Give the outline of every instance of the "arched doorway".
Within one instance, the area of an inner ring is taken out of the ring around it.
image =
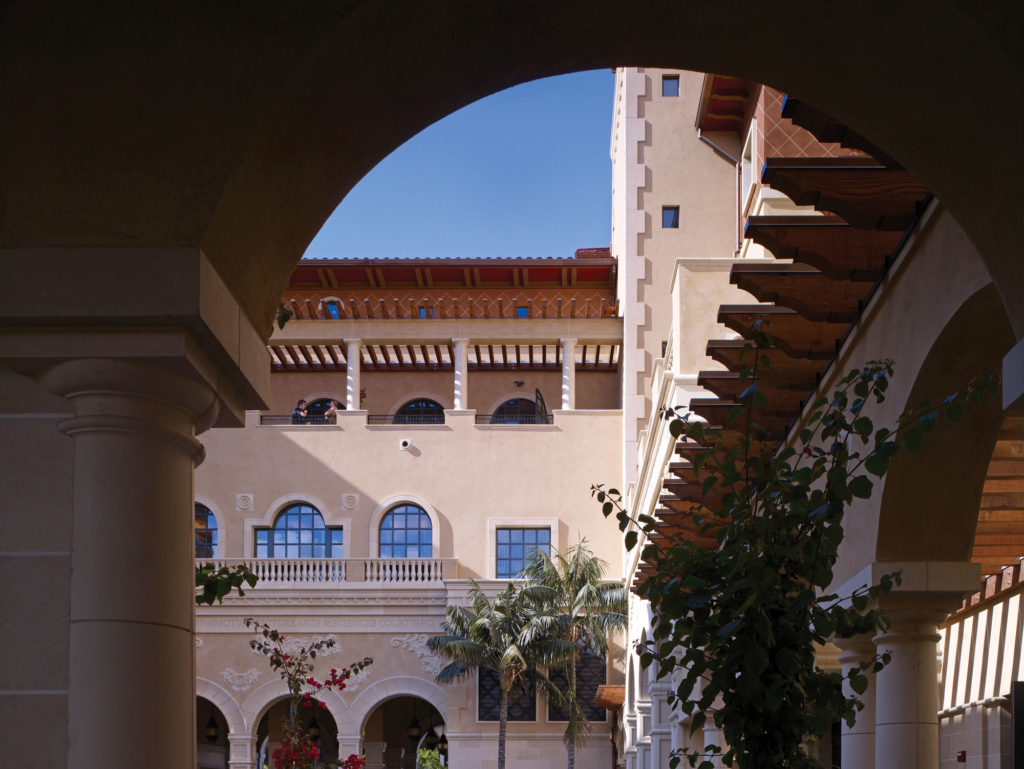
[[[271,705],[261,717],[256,730],[256,752],[258,769],[273,766],[273,753],[280,746],[289,710],[290,702],[288,698],[282,698]],[[328,709],[309,704],[300,708],[299,719],[320,751],[320,759],[322,764],[326,765],[338,759],[339,752],[338,729],[335,721]]]
[[[415,769],[418,751],[423,748],[440,750],[443,762],[447,763],[447,741],[443,716],[435,706],[423,698],[410,695],[405,695],[386,700],[375,707],[366,718],[363,730],[363,748],[367,763],[366,769]]]
[[[196,697],[196,751],[197,769],[228,769],[228,726],[226,718],[217,706],[203,697]]]

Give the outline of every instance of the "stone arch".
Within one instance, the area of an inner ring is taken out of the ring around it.
[[[1017,301],[1010,290],[1024,283],[1024,268],[1013,254],[1024,233],[1024,220],[1005,212],[1024,210],[1014,177],[1021,163],[1022,114],[1002,97],[1017,90],[1014,68],[1002,61],[1013,50],[1007,31],[1020,22],[1006,6],[986,16],[972,13],[969,24],[957,8],[917,3],[848,9],[841,21],[809,0],[798,0],[781,10],[748,9],[743,20],[728,6],[703,9],[698,24],[689,5],[658,2],[633,11],[626,25],[622,8],[607,0],[570,2],[503,14],[502,5],[467,8],[459,4],[415,12],[403,6],[378,6],[358,14],[318,19],[322,32],[268,112],[261,114],[229,177],[202,240],[203,249],[245,280],[272,280],[268,292],[260,286],[255,317],[265,323],[298,256],[345,193],[382,158],[423,127],[466,104],[505,87],[539,77],[622,64],[674,67],[736,75],[773,85],[818,106],[874,141],[921,178],[945,202],[981,250],[1006,302]],[[392,98],[407,72],[383,59],[396,49],[417,63],[418,92],[401,99]],[[993,102],[1005,106],[983,145],[978,145],[976,120]],[[354,69],[376,74],[340,89],[339,73]],[[970,163],[952,164],[945,159],[950,146],[971,151]],[[951,84],[963,102],[961,110],[946,110]],[[269,272],[241,269],[254,259],[273,263]],[[350,121],[352,103],[358,103],[364,121]],[[828,39],[829,46],[807,45],[807,41]],[[927,78],[921,77],[920,61],[928,61]],[[927,32],[922,34],[921,17],[928,18]],[[770,40],[772,55],[764,55],[765,42]]]
[[[893,460],[882,491],[875,559],[881,561],[970,561],[982,486],[1004,414],[999,396],[989,396],[971,409],[959,424],[943,420],[938,430],[927,436],[922,448],[915,452],[901,451]],[[1013,342],[1013,334],[993,284],[976,291],[959,307],[935,339],[922,364],[903,407],[910,408],[924,401],[939,402],[945,395],[961,387],[974,375],[999,369],[1003,356]]]
[[[418,697],[432,704],[446,721],[448,704],[448,690],[430,681],[413,676],[400,675],[388,677],[374,682],[358,693],[349,706],[352,721],[361,730],[365,724],[366,720],[376,707],[387,700],[403,696],[411,696]]]
[[[248,734],[249,724],[244,716],[241,706],[229,692],[218,684],[202,677],[196,677],[196,696],[205,698],[217,707],[227,722],[230,734],[237,735]]]
[[[241,709],[251,730],[255,730],[264,714],[276,703],[289,696],[287,684],[279,678],[263,684],[248,695],[241,705]],[[352,716],[350,708],[342,697],[334,692],[325,692],[319,697],[326,705],[338,728],[338,734],[350,736],[354,734],[358,735],[356,723]]]

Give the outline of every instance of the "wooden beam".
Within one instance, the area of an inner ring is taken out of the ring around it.
[[[766,158],[761,181],[782,192],[799,205],[808,206],[839,215],[854,227],[902,232],[911,226],[929,197],[929,191],[907,170],[890,168],[871,157],[841,157],[837,158]]]
[[[873,285],[873,281],[835,280],[812,267],[800,264],[751,264],[737,263],[731,269],[730,282],[755,296],[759,301],[773,303],[794,309],[810,321],[851,322],[857,318],[860,302],[867,296]]]
[[[821,360],[828,360],[835,354],[838,344],[849,328],[849,322],[810,321],[792,309],[772,304],[760,305],[723,305],[719,307],[718,321],[747,339],[752,339],[757,331],[764,331],[770,334],[774,345],[792,357],[808,357]],[[757,330],[753,327],[759,323]]]
[[[768,249],[777,257],[812,266],[833,279],[840,280],[877,281],[884,273],[888,259],[894,252],[902,238],[902,231],[854,228],[838,216],[748,216],[744,235]]]

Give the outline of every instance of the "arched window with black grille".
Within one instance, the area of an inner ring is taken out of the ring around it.
[[[398,409],[393,420],[394,424],[444,424],[444,406],[428,398],[418,398],[408,402]]]
[[[218,538],[218,527],[216,518],[210,509],[197,501],[194,506],[194,549],[196,558],[217,558]]]
[[[314,506],[304,503],[298,503],[285,508],[278,516],[272,528],[255,530],[255,553],[257,558],[343,558],[343,529],[339,527],[327,527],[320,512]]]
[[[432,523],[428,514],[418,505],[408,503],[398,505],[387,512],[381,520],[379,532],[379,558],[430,558],[433,554]]]
[[[532,400],[524,398],[515,398],[506,401],[497,408],[491,417],[491,424],[538,424],[538,417],[536,403]]]

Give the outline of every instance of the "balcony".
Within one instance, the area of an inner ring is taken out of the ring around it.
[[[480,425],[548,425],[553,424],[554,419],[552,413],[545,413],[541,414],[522,414],[518,415],[490,414],[478,414],[475,418],[475,424]]]
[[[216,568],[244,565],[258,578],[257,588],[330,588],[345,584],[399,584],[406,586],[411,584],[436,585],[455,577],[456,558],[408,558],[404,559],[384,558],[235,558],[231,559],[196,559],[197,566],[211,564]]]

